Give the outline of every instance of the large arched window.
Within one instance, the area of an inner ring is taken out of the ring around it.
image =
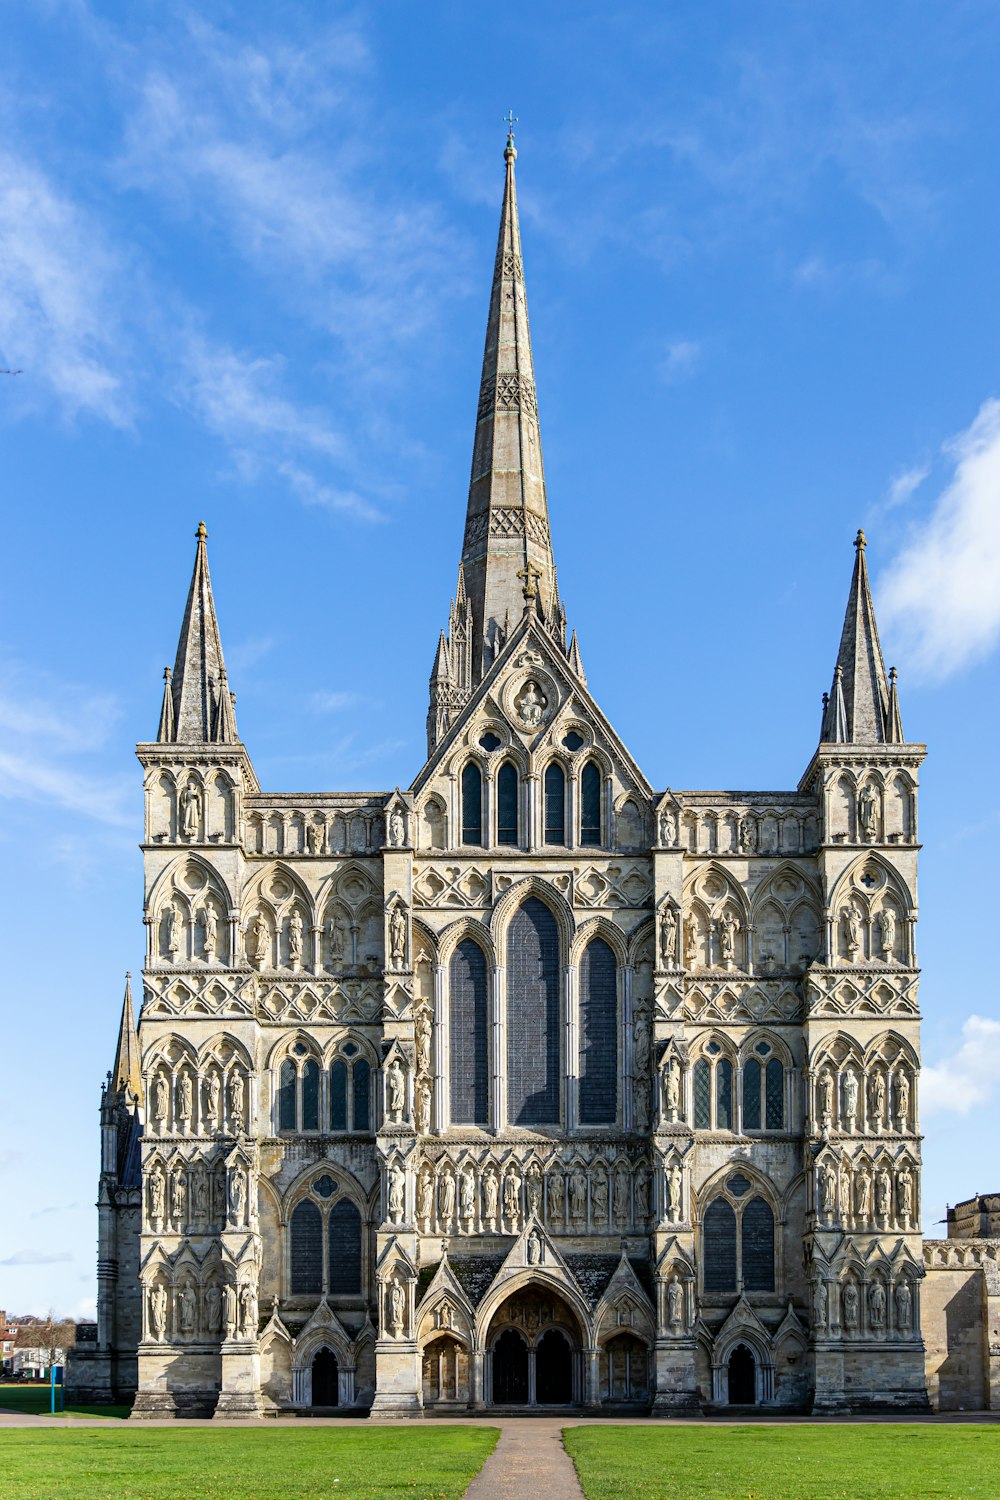
[[[278,1125],[280,1131],[295,1131],[297,1127],[296,1108],[296,1094],[297,1072],[294,1062],[287,1057],[281,1064],[279,1072],[278,1101]]]
[[[734,1073],[732,1061],[723,1054],[723,1049],[717,1041],[710,1041],[705,1049],[705,1055],[696,1061],[693,1072],[694,1122],[696,1129],[734,1130],[735,1126],[734,1087]]]
[[[278,1072],[277,1105],[277,1126],[281,1132],[316,1131],[320,1130],[320,1067],[315,1058],[308,1055],[308,1048],[299,1041],[292,1048],[292,1055],[283,1059]]]
[[[503,846],[517,846],[519,839],[519,789],[518,774],[515,766],[507,762],[499,770],[496,781],[497,793],[497,844]]]
[[[305,1062],[302,1072],[302,1130],[319,1130],[319,1065],[315,1059],[311,1058]]]
[[[737,1171],[726,1180],[722,1192],[708,1206],[703,1217],[703,1280],[705,1293],[731,1295],[741,1289],[747,1292],[773,1292],[775,1288],[775,1226],[773,1212],[767,1201],[760,1195],[750,1196],[754,1185],[744,1173]]]
[[[487,963],[483,951],[473,939],[464,939],[456,948],[452,956],[449,972],[450,1113],[452,1123],[486,1125],[489,1119],[489,1072],[488,1068],[489,1020]]]
[[[352,1041],[345,1041],[340,1048],[341,1055],[335,1058],[329,1071],[329,1127],[332,1132],[369,1132],[371,1128],[370,1109],[370,1064],[360,1053],[358,1045]]]
[[[614,1124],[617,1118],[618,1028],[616,965],[613,951],[603,939],[594,938],[584,950],[579,967],[580,1070],[579,1085],[579,1111],[581,1124]]]
[[[322,1293],[323,1267],[323,1218],[318,1205],[309,1199],[304,1199],[293,1210],[290,1222],[291,1250],[291,1295],[307,1295]]]
[[[597,765],[591,760],[584,767],[580,777],[580,842],[582,846],[599,846],[601,842],[601,774]]]
[[[530,896],[512,917],[507,940],[507,1035],[508,1121],[514,1125],[558,1124],[560,1120],[560,968],[558,928],[554,916],[539,898]]]
[[[773,1055],[773,1049],[767,1041],[761,1041],[754,1046],[754,1054],[743,1063],[742,1127],[744,1132],[779,1131],[785,1129],[785,1069],[780,1059]]]
[[[565,819],[565,774],[559,763],[551,762],[544,773],[544,843],[551,845],[562,845],[566,844]]]
[[[462,844],[467,845],[481,846],[483,842],[482,817],[482,775],[478,765],[471,761],[464,767],[461,777],[462,813]]]
[[[359,1209],[349,1199],[343,1198],[334,1203],[328,1218],[328,1284],[331,1295],[362,1295],[362,1230]]]

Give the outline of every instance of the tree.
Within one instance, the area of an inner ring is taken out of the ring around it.
[[[76,1325],[72,1319],[57,1320],[51,1313],[45,1319],[27,1318],[18,1320],[18,1329],[14,1347],[45,1350],[49,1366],[57,1363],[57,1357],[72,1348],[76,1342]]]

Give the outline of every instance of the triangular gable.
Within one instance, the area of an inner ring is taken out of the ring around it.
[[[345,1346],[350,1347],[353,1343],[353,1338],[345,1329],[337,1316],[324,1297],[320,1301],[295,1339],[295,1344],[300,1345],[317,1332],[328,1333],[342,1341]],[[277,1315],[276,1309],[272,1314],[272,1323]]]
[[[715,1338],[717,1348],[727,1340],[739,1334],[754,1334],[766,1344],[770,1342],[770,1335],[755,1311],[746,1298],[745,1294],[741,1293],[736,1303]]]
[[[556,1246],[536,1217],[532,1215],[528,1219],[504,1260],[491,1285],[491,1289],[529,1269],[543,1268],[550,1275],[562,1280],[578,1294],[580,1290],[576,1279]]]

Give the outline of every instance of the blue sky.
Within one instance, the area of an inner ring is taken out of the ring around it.
[[[904,730],[929,745],[921,809],[926,1227],[958,1198],[1000,1185],[990,1128],[1000,1074],[1000,995],[982,975],[992,939],[992,848],[1000,828],[995,776],[1000,622],[1000,303],[996,296],[999,15],[993,3],[742,3],[465,5],[129,4],[7,0],[0,74],[0,367],[0,440],[6,554],[0,623],[0,871],[4,919],[4,1085],[0,1093],[0,1305],[14,1311],[93,1309],[99,1082],[111,1062],[125,969],[142,967],[141,777],[132,746],[155,732],[163,664],[172,661],[199,519],[206,520],[214,585],[241,731],[265,789],[387,788],[410,781],[423,760],[427,677],[456,576],[503,170],[503,114],[515,109],[523,238],[556,562],[593,691],[656,787],[794,787],[814,748],[846,600],[855,528],[865,526],[886,658],[899,667]]]

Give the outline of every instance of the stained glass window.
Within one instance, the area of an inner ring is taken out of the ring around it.
[[[774,1288],[774,1219],[770,1206],[763,1198],[755,1197],[743,1208],[741,1225],[742,1251],[742,1273],[744,1289],[749,1292],[772,1292]]]
[[[329,1255],[328,1283],[331,1295],[361,1295],[362,1258],[361,1219],[356,1204],[345,1198],[338,1201],[330,1211],[328,1225]]]
[[[565,843],[565,776],[561,766],[553,762],[547,767],[544,777],[544,843],[560,845]]]
[[[358,1058],[353,1067],[352,1073],[353,1095],[353,1130],[359,1132],[367,1132],[371,1130],[370,1107],[370,1067],[366,1058]]]
[[[761,1065],[754,1059],[745,1063],[743,1069],[743,1131],[759,1131],[761,1127]]]
[[[330,1130],[335,1131],[346,1131],[348,1127],[347,1112],[347,1064],[338,1057],[330,1068]]]
[[[580,780],[581,812],[581,846],[599,846],[601,841],[601,776],[598,766],[591,761],[584,767]]]
[[[516,846],[518,841],[518,809],[519,791],[517,770],[512,764],[506,763],[501,767],[497,777],[497,841],[499,845],[509,845]]]
[[[616,965],[613,951],[603,939],[594,939],[583,952],[579,969],[580,1053],[579,1105],[581,1124],[613,1124],[617,1116],[618,1037]]]
[[[711,1069],[706,1059],[702,1058],[696,1062],[694,1070],[694,1122],[696,1128],[707,1129],[711,1127]]]
[[[462,801],[462,842],[466,845],[482,846],[482,777],[478,766],[473,762],[468,762],[463,770],[461,779]]]
[[[296,1070],[293,1062],[286,1058],[281,1065],[279,1073],[278,1105],[279,1129],[293,1131],[297,1128],[296,1113]]]
[[[322,1292],[323,1221],[319,1208],[309,1200],[303,1200],[293,1210],[290,1223],[291,1247],[291,1291],[293,1295],[304,1295]]]
[[[716,1128],[729,1130],[733,1129],[733,1070],[731,1062],[723,1057],[716,1064]]]
[[[302,1130],[319,1130],[319,1066],[315,1059],[308,1059],[303,1068],[302,1079]]]
[[[784,1069],[779,1059],[773,1058],[766,1064],[766,1127],[770,1130],[781,1130],[784,1126]]]
[[[507,1036],[508,1118],[513,1125],[558,1124],[560,1119],[560,973],[558,929],[553,915],[540,899],[530,896],[515,914],[507,935]]]
[[[704,1289],[706,1294],[735,1292],[737,1275],[736,1254],[736,1214],[731,1204],[723,1198],[716,1198],[708,1207],[705,1213],[703,1228],[704,1256]]]
[[[475,941],[467,939],[458,945],[453,954],[450,967],[450,1097],[452,1122],[458,1124],[488,1124],[488,1061],[489,1029],[487,963],[483,951]]]

